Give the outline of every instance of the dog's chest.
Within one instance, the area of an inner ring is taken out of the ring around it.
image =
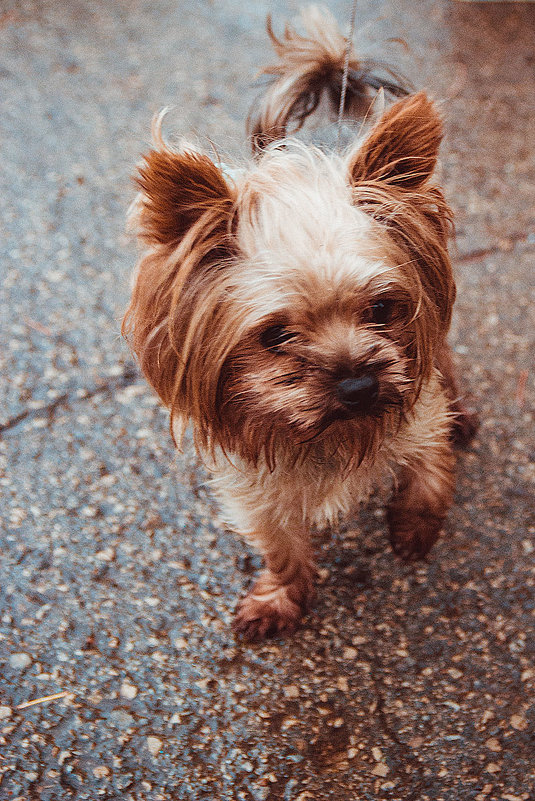
[[[253,470],[241,464],[234,468],[223,460],[215,467],[212,485],[222,504],[225,519],[230,526],[242,532],[253,531],[264,523],[287,530],[301,526],[322,528],[336,523],[341,516],[348,516],[383,482],[385,474],[389,474],[389,460],[386,455],[376,457],[371,463],[352,466],[335,454],[330,458],[324,454],[321,461],[312,455],[299,464],[287,465],[280,464],[272,471],[263,466]]]

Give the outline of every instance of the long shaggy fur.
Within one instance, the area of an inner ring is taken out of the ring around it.
[[[214,484],[229,525],[254,542],[265,557],[266,569],[238,609],[236,630],[250,639],[294,630],[313,596],[314,565],[309,540],[309,527],[335,522],[340,514],[348,515],[386,474],[395,484],[388,517],[392,548],[405,559],[423,557],[437,537],[453,495],[452,425],[456,416],[465,435],[474,430],[458,398],[446,338],[456,292],[447,247],[452,215],[433,177],[443,126],[433,103],[422,92],[397,101],[362,139],[344,154],[327,153],[283,137],[292,118],[300,123],[320,92],[340,85],[340,59],[346,43],[331,18],[313,10],[306,17],[307,37],[287,28],[282,40],[269,31],[280,61],[268,70],[276,76],[253,127],[258,156],[248,169],[232,178],[224,168],[187,145],[175,150],[163,142],[158,119],[154,131],[155,145],[139,168],[137,180],[140,194],[132,215],[146,249],[140,261],[123,329],[147,378],[170,410],[172,435],[178,440],[186,423],[192,423],[196,445],[213,470]]]

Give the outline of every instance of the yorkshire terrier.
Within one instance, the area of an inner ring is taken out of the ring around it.
[[[229,525],[255,544],[265,558],[265,569],[237,608],[234,629],[249,640],[295,631],[312,599],[315,573],[309,529],[329,525],[352,513],[386,474],[392,478],[393,493],[386,512],[392,548],[404,561],[424,558],[438,536],[454,494],[454,440],[467,441],[475,430],[475,419],[460,402],[446,338],[456,292],[447,248],[453,216],[433,176],[442,135],[441,115],[425,93],[409,94],[393,71],[376,62],[358,60],[329,13],[313,7],[303,12],[304,36],[288,25],[280,39],[267,27],[279,61],[264,70],[272,80],[249,126],[254,158],[245,170],[232,171],[186,143],[176,150],[162,141],[160,116],[154,126],[154,148],[146,155],[136,178],[140,192],[132,215],[146,250],[139,263],[123,329],[146,377],[170,411],[171,429],[176,442],[190,421],[197,448],[214,473],[213,485]],[[343,67],[348,66],[344,113],[363,116],[378,92],[396,99],[343,154],[325,151],[291,137],[326,94],[336,108],[341,99]]]

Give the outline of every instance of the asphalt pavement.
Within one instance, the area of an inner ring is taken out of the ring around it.
[[[455,266],[459,291],[451,337],[464,389],[482,421],[475,441],[459,460],[457,496],[443,537],[423,564],[403,565],[388,551],[383,508],[374,502],[333,536],[317,538],[320,584],[317,603],[294,638],[251,646],[235,641],[231,632],[232,611],[260,565],[259,559],[223,527],[189,438],[179,454],[168,436],[168,417],[142,379],[119,332],[137,249],[125,231],[125,213],[135,193],[130,175],[150,140],[150,118],[169,105],[166,134],[216,145],[226,162],[245,157],[244,120],[254,96],[257,68],[271,57],[263,24],[269,11],[278,27],[299,8],[294,0],[250,3],[166,0],[0,0],[0,798],[21,801],[82,799],[257,801],[535,801],[535,363],[535,3],[359,1],[355,41],[361,53],[389,60],[442,103],[447,133],[441,156],[441,177],[456,214]],[[327,3],[341,21],[350,19],[350,1]]]

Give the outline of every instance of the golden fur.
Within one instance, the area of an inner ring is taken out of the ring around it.
[[[441,118],[423,92],[398,101],[377,122],[367,137],[341,156],[285,139],[273,142],[296,113],[296,99],[324,80],[331,92],[346,42],[331,31],[328,48],[319,39],[316,10],[303,47],[289,53],[298,40],[288,28],[284,48],[270,31],[282,58],[276,73],[291,93],[270,92],[254,126],[254,146],[260,156],[234,180],[208,157],[185,145],[177,151],[164,144],[157,124],[154,149],[147,154],[137,179],[141,194],[135,212],[139,235],[148,248],[139,265],[123,328],[146,376],[170,410],[173,435],[179,440],[185,423],[192,422],[196,445],[213,468],[213,484],[230,525],[255,543],[265,557],[266,569],[237,611],[236,630],[251,639],[294,629],[312,598],[314,570],[309,540],[309,527],[335,522],[339,514],[349,515],[385,474],[393,476],[395,489],[388,511],[391,544],[406,559],[423,557],[435,541],[452,500],[454,459],[451,440],[454,412],[466,437],[472,432],[470,420],[458,401],[446,340],[455,293],[447,246],[452,216],[441,191],[431,180],[442,135]]]

